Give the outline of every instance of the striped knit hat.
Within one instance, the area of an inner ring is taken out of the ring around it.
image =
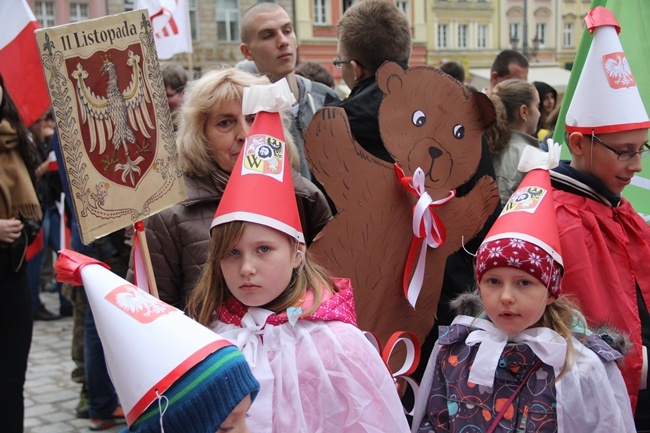
[[[62,250],[56,264],[57,279],[61,282],[84,286],[103,347],[108,369],[124,411],[130,432],[161,432],[161,424],[166,432],[214,433],[237,405],[249,394],[254,398],[259,390],[259,384],[253,376],[242,353],[227,340],[189,318],[179,310],[157,299],[107,270],[105,264],[70,250]]]

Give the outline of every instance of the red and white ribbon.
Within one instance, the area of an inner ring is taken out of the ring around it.
[[[403,278],[403,287],[405,296],[414,309],[422,287],[426,262],[426,247],[435,248],[444,245],[446,238],[446,229],[444,223],[434,210],[435,207],[440,207],[456,196],[456,190],[450,190],[446,197],[434,201],[426,191],[424,182],[425,176],[422,168],[417,168],[412,177],[407,177],[399,166],[395,164],[396,176],[404,188],[419,198],[413,209],[413,220],[412,224],[413,236],[409,250]]]
[[[363,331],[364,335],[377,350],[382,358],[397,387],[399,387],[397,380],[398,377],[404,380],[410,386],[415,397],[413,401],[417,401],[417,395],[419,391],[419,386],[418,382],[408,376],[416,370],[420,360],[421,352],[419,341],[417,337],[414,333],[406,331],[398,331],[392,334],[383,350],[377,335],[369,331]],[[394,349],[399,343],[403,343],[406,348],[406,354],[402,366],[393,373],[389,365],[390,359]],[[413,411],[409,412],[405,411],[408,415],[413,415]]]

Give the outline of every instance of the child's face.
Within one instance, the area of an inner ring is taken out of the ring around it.
[[[249,222],[244,229],[242,236],[228,256],[221,260],[220,264],[225,281],[231,294],[246,306],[255,307],[265,305],[279,296],[288,286],[292,276],[292,271],[300,265],[301,259],[287,235],[269,227]]]
[[[615,194],[620,194],[631,181],[632,177],[642,169],[640,156],[637,155],[626,161],[619,160],[614,152],[606,147],[607,146],[618,151],[643,151],[648,142],[648,129],[636,130],[597,135],[604,145],[595,138],[592,143],[591,135],[583,135],[579,133],[573,133],[570,137],[571,148],[573,155],[571,165],[581,171],[599,179],[609,191]]]
[[[503,331],[511,335],[517,334],[537,324],[543,314],[547,305],[551,304],[556,299],[548,295],[548,291],[545,285],[530,274],[520,269],[505,267],[488,269],[482,276],[479,283],[480,291],[486,313],[492,322]]]

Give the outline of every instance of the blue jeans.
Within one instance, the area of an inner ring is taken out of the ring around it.
[[[118,404],[118,398],[108,372],[104,356],[103,347],[96,328],[91,308],[89,303],[86,313],[84,328],[84,350],[86,383],[90,417],[94,419],[110,419]]]
[[[103,347],[96,328],[91,308],[89,303],[86,313],[84,324],[84,358],[85,376],[90,417],[94,419],[110,419],[118,404],[118,398],[108,372],[104,356]],[[76,220],[73,220],[71,229],[71,249],[93,258],[98,258],[97,252],[93,247],[84,245],[81,241]]]
[[[43,222],[42,221],[43,241],[44,245],[42,250],[32,257],[27,263],[27,271],[32,302],[32,308],[34,312],[41,305],[40,294],[40,276],[45,259],[45,255],[48,251],[48,247],[57,252],[60,248],[60,216],[58,210],[55,205],[44,209]],[[67,308],[71,309],[71,302],[61,295],[61,284],[57,282],[57,290],[59,294],[60,306],[63,308]]]

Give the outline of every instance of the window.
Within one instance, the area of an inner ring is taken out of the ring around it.
[[[125,12],[134,10],[134,0],[124,0],[124,10]]]
[[[520,40],[520,23],[510,23],[509,27],[509,31],[511,47],[512,49],[516,49],[517,45]]]
[[[546,23],[537,23],[536,28],[536,37],[538,44],[539,42],[539,47],[544,47],[546,42],[545,35],[546,37]]]
[[[348,9],[354,4],[354,0],[343,0],[343,12],[347,11],[347,9]]]
[[[403,1],[398,0],[397,2],[396,0],[396,6],[401,10],[408,16],[409,14],[409,2],[406,0],[401,0]]]
[[[70,22],[72,23],[81,21],[89,19],[89,11],[88,4],[82,3],[70,3]]]
[[[458,26],[458,47],[461,48],[467,48],[467,47],[468,25],[464,24],[462,24]]]
[[[438,27],[438,48],[447,48],[447,36],[448,26],[445,24],[439,24]]]
[[[54,26],[56,25],[55,15],[55,11],[54,2],[50,1],[37,1],[34,5],[34,14],[37,20],[40,27],[42,28]]]
[[[479,24],[477,30],[478,30],[478,34],[477,47],[480,48],[487,48],[487,36],[488,26],[483,24]]]
[[[569,22],[565,22],[563,25],[563,46],[567,48],[569,48],[573,47],[573,33],[574,27],[573,23]]]
[[[239,15],[238,0],[216,0],[217,20],[217,35],[219,41],[232,42],[239,42]]]
[[[314,10],[314,24],[319,25],[327,24],[328,21],[327,16],[327,7],[326,0],[314,0],[313,4]]]
[[[190,28],[192,41],[197,41],[199,36],[198,8],[197,4],[198,0],[189,0],[188,4],[189,10],[189,14]]]

